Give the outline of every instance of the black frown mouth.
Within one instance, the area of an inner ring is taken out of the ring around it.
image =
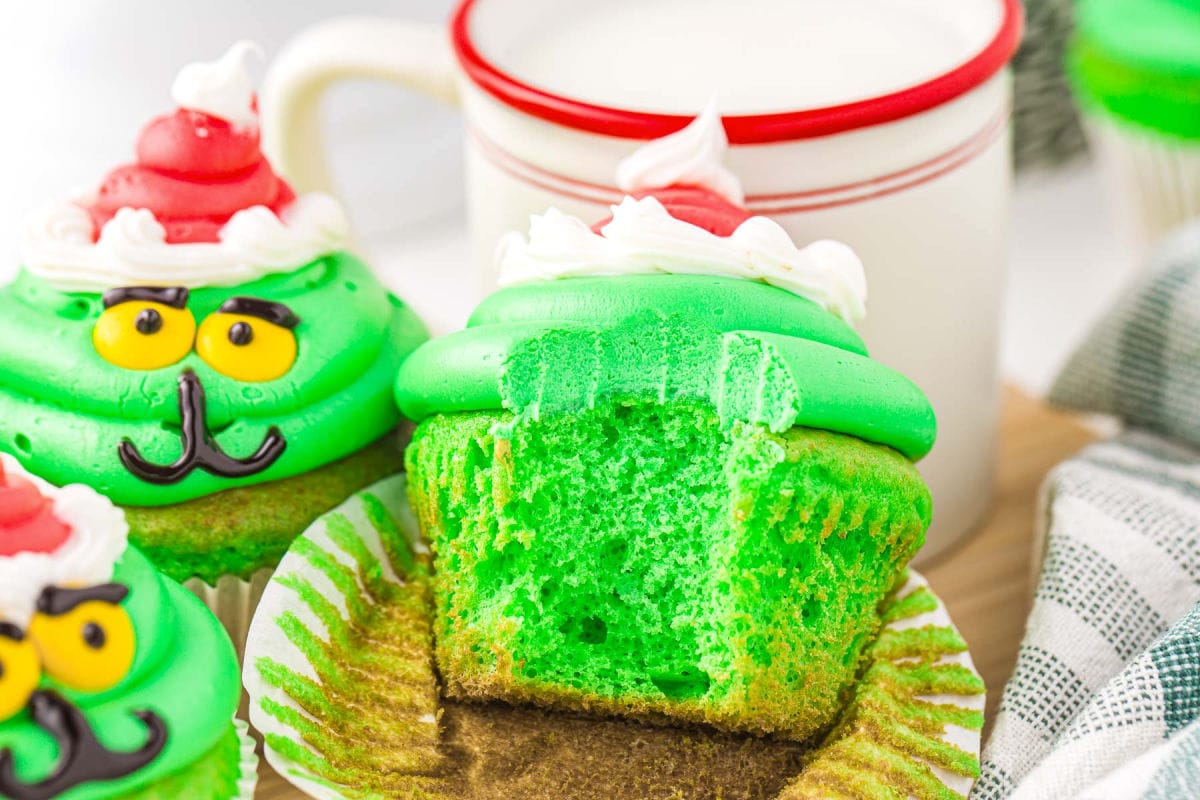
[[[208,425],[205,394],[200,378],[189,369],[179,376],[178,393],[181,421],[180,437],[183,451],[179,459],[170,464],[159,464],[149,461],[142,456],[133,442],[127,439],[119,445],[118,454],[123,464],[129,472],[146,482],[165,485],[179,482],[197,468],[219,477],[238,478],[254,475],[269,468],[286,449],[286,439],[276,426],[270,428],[255,453],[245,458],[235,458],[225,453],[215,439]]]
[[[81,712],[65,699],[51,691],[38,691],[30,698],[29,709],[35,723],[54,737],[60,752],[58,765],[48,777],[36,783],[24,783],[16,775],[12,750],[0,750],[0,795],[18,800],[47,800],[81,784],[93,781],[115,780],[137,772],[146,766],[162,752],[167,740],[166,725],[158,715],[150,711],[132,712],[146,726],[147,738],[142,748],[132,752],[120,752],[109,750],[97,740],[91,727]]]

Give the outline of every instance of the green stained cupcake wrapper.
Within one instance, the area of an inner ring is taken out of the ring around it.
[[[462,777],[451,777],[439,747],[448,708],[441,703],[432,663],[428,553],[407,502],[403,474],[371,486],[319,520],[296,541],[265,590],[247,640],[243,679],[251,700],[250,720],[264,736],[267,762],[294,785],[314,798],[461,797]],[[804,756],[795,776],[781,776],[777,800],[840,796],[892,799],[900,786],[913,798],[965,798],[978,775],[985,687],[944,607],[922,577],[911,570],[898,590],[880,607],[885,626],[868,649],[854,694],[834,728]],[[703,738],[693,731],[679,731],[679,737]]]

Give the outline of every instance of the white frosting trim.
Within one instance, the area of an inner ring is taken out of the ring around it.
[[[171,87],[172,98],[180,108],[202,112],[228,121],[237,128],[256,127],[258,123],[257,114],[253,107],[254,93],[254,82],[247,69],[248,56],[252,54],[265,61],[263,50],[254,42],[243,40],[235,43],[216,61],[191,63],[181,69]]]
[[[123,286],[153,285],[190,287],[238,285],[273,273],[290,272],[320,256],[345,248],[350,225],[338,202],[323,193],[311,193],[298,198],[279,216],[263,205],[237,211],[221,229],[218,243],[166,244],[165,231],[150,210],[123,208],[103,227],[98,241],[92,242],[93,224],[87,212],[76,203],[60,203],[47,207],[33,217],[27,227],[21,249],[23,267],[61,291],[96,292]]]
[[[849,246],[833,241],[818,241],[802,249],[797,248],[784,229],[771,219],[759,216],[749,218],[726,238],[671,216],[658,200],[651,195],[639,200],[627,196],[619,206],[614,206],[612,219],[597,235],[582,220],[553,209],[532,217],[528,239],[518,233],[511,233],[498,244],[499,284],[505,286],[570,277],[651,274],[690,274],[732,277],[765,282],[815,302],[850,323],[864,317],[867,288],[863,264]]]
[[[677,185],[689,185],[705,187],[737,205],[744,205],[744,194],[738,177],[723,165],[723,158],[728,148],[728,140],[713,97],[695,120],[675,133],[648,143],[620,162],[616,174],[617,185],[623,192],[634,194]]]
[[[59,489],[25,471],[14,458],[0,453],[6,473],[28,477],[53,503],[54,515],[71,527],[71,536],[55,553],[21,553],[8,557],[0,557],[0,619],[23,627],[27,626],[33,615],[39,595],[48,586],[86,586],[111,581],[115,565],[127,547],[128,526],[123,512],[109,500],[88,487],[76,484]]]

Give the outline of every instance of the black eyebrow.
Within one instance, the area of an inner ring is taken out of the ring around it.
[[[0,622],[0,637],[7,638],[19,643],[23,641],[25,637],[24,633],[19,627],[14,624],[6,622]]]
[[[55,587],[46,587],[37,600],[37,611],[52,616],[58,616],[68,613],[82,603],[90,601],[100,601],[115,605],[121,603],[129,594],[129,588],[121,584],[109,583],[78,589]]]
[[[185,308],[189,295],[189,289],[181,287],[159,287],[140,286],[136,287],[121,287],[108,290],[103,295],[103,304],[106,309],[127,301],[148,301],[160,303],[174,308],[181,309]]]
[[[283,304],[256,298],[244,297],[232,297],[224,302],[218,310],[223,313],[236,313],[256,317],[281,327],[289,329],[295,328],[301,320],[290,308]]]

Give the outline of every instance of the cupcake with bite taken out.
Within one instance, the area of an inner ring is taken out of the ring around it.
[[[403,364],[396,385],[400,409],[419,424],[407,453],[409,496],[435,556],[436,660],[446,697],[474,701],[499,700],[654,721],[682,721],[803,741],[829,727],[845,704],[865,648],[882,626],[879,609],[922,542],[932,512],[928,490],[913,464],[931,449],[937,427],[923,392],[901,375],[872,360],[850,324],[865,311],[863,266],[846,246],[827,241],[799,249],[778,224],[745,211],[736,179],[719,164],[725,141],[719,119],[711,108],[686,130],[648,146],[624,164],[618,178],[629,196],[595,227],[551,209],[500,249],[501,289],[478,306],[464,331],[424,344]]]
[[[219,614],[239,644],[260,588],[288,546],[314,519],[359,489],[402,468],[391,382],[404,359],[427,335],[414,313],[386,290],[364,263],[347,251],[347,219],[333,198],[319,194],[297,196],[260,153],[256,103],[245,61],[253,46],[242,43],[215,62],[192,64],[181,71],[171,90],[178,109],[152,120],[139,135],[134,163],[113,170],[95,191],[49,207],[32,221],[23,244],[21,268],[14,282],[0,289],[0,448],[54,484],[87,483],[126,511],[132,540],[156,566],[201,594]]]
[[[0,797],[16,800],[103,800],[107,798],[226,800],[252,797],[256,780],[254,747],[244,725],[233,720],[240,692],[236,654],[219,622],[194,596],[156,571],[141,553],[126,543],[127,527],[122,512],[105,498],[81,484],[58,489],[25,473],[12,458],[0,455]]]

